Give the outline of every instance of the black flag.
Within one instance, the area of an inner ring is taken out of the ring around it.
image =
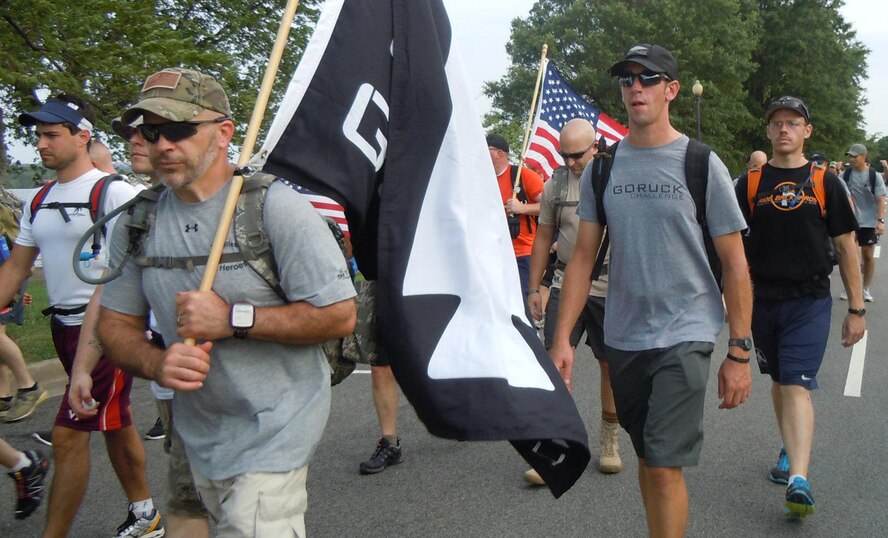
[[[380,352],[389,358],[401,388],[432,435],[461,440],[508,440],[545,480],[556,498],[568,490],[582,474],[590,459],[587,434],[575,405],[533,328],[526,324],[518,276],[496,180],[479,119],[457,54],[453,53],[450,24],[441,0],[332,0],[327,3],[259,156],[266,171],[283,176],[338,201],[345,207],[358,264],[364,274],[379,281]]]

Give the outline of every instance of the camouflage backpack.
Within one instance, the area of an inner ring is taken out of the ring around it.
[[[266,193],[270,184],[276,180],[287,181],[267,173],[246,171],[242,190],[238,199],[234,216],[235,242],[240,252],[223,254],[220,263],[245,262],[286,302],[290,302],[281,286],[272,246],[265,231],[262,217]],[[325,342],[322,347],[331,369],[331,385],[336,385],[351,374],[357,362],[366,363],[375,362],[377,353],[375,286],[373,282],[365,281],[359,275],[351,274],[357,293],[357,323],[354,333],[343,338]],[[154,219],[159,191],[152,189],[141,193],[126,205],[133,205],[128,210],[132,216],[129,252],[144,253],[145,242]],[[140,255],[133,258],[138,266],[167,269],[178,268],[191,270],[195,267],[206,264],[208,256],[192,257],[151,257]],[[339,226],[332,219],[324,218],[331,232],[345,255],[345,237]]]
[[[0,234],[6,240],[7,248],[11,249],[19,231],[19,224],[22,213],[23,203],[4,187],[0,186]]]

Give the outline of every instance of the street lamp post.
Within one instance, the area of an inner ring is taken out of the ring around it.
[[[701,98],[703,91],[703,86],[699,80],[695,80],[695,82],[692,88],[692,91],[695,97],[696,107],[696,137],[698,141],[701,140],[701,117],[700,104]]]

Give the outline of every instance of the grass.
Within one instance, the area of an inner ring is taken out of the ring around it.
[[[34,275],[30,278],[27,291],[32,297],[32,305],[25,307],[25,320],[23,326],[13,325],[7,325],[7,333],[19,346],[27,363],[31,363],[56,358],[57,354],[52,341],[49,324],[49,319],[41,314],[42,310],[49,306],[48,297],[42,270],[36,269]]]

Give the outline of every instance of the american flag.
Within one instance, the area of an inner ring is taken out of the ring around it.
[[[525,163],[541,172],[544,179],[548,179],[554,170],[565,163],[559,153],[559,134],[565,123],[575,118],[583,118],[592,122],[601,137],[603,134],[609,145],[623,138],[629,132],[626,128],[580,96],[561,76],[553,62],[547,62],[545,79],[541,89],[537,112],[528,149],[525,158]]]
[[[339,226],[347,237],[349,236],[349,229],[343,207],[330,198],[316,193],[304,187],[294,184],[294,188],[307,199],[321,216],[333,219]]]

